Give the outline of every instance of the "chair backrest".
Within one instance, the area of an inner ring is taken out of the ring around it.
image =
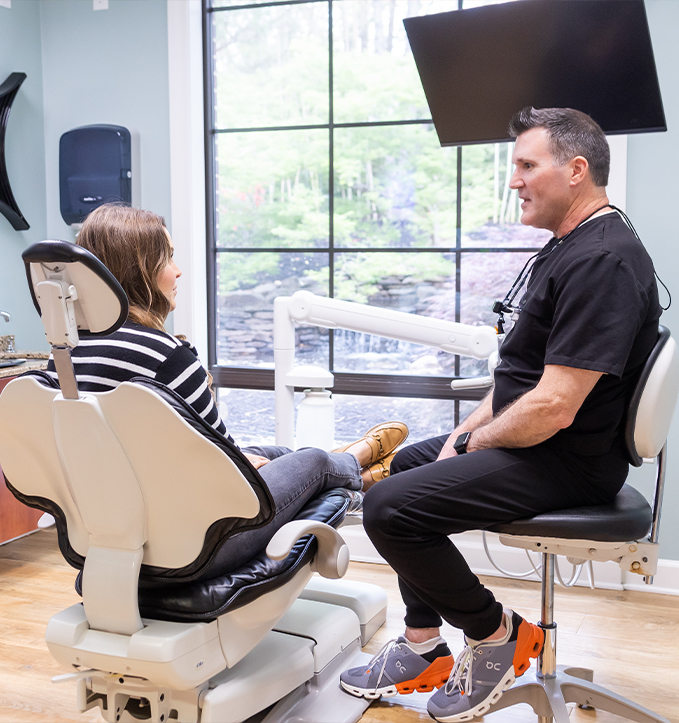
[[[63,511],[69,543],[79,556],[86,557],[90,546],[128,549],[142,547],[144,565],[177,570],[189,564],[201,553],[209,527],[221,518],[254,518],[261,511],[257,494],[230,457],[188,423],[158,394],[136,383],[124,383],[111,392],[82,394],[79,400],[65,400],[58,390],[47,387],[28,375],[9,383],[0,396],[0,461],[10,484],[25,496],[51,500]]]
[[[657,341],[641,372],[629,403],[625,428],[625,442],[630,462],[635,466],[640,466],[645,458],[654,458],[658,456],[666,441],[679,394],[679,355],[675,341],[666,327],[660,326]]]
[[[88,621],[91,628],[130,635],[142,628],[138,604],[138,586],[143,564],[165,582],[185,577],[208,566],[219,546],[242,525],[266,524],[274,512],[265,483],[256,491],[243,474],[237,465],[239,452],[233,458],[179,415],[158,393],[137,383],[124,382],[111,392],[82,394],[76,399],[68,399],[59,391],[28,375],[9,383],[0,396],[0,459],[11,489],[19,492],[23,501],[53,512],[58,522],[60,547],[69,561],[82,569],[82,595]]]

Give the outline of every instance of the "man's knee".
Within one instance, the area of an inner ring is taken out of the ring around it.
[[[366,532],[371,539],[377,536],[380,536],[388,530],[392,521],[392,508],[389,502],[389,495],[385,493],[389,483],[387,482],[373,486],[366,492],[363,502],[363,525]]]
[[[392,475],[394,474],[416,468],[436,461],[439,453],[447,437],[447,435],[437,437],[428,439],[408,446],[400,450],[393,459],[390,467]]]
[[[416,466],[419,458],[419,456],[414,449],[415,445],[411,445],[398,451],[392,461],[390,467],[390,473],[391,475],[408,470]]]

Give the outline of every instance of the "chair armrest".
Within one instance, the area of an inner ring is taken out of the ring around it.
[[[291,551],[298,540],[307,535],[312,534],[316,536],[318,544],[318,549],[312,564],[312,569],[327,578],[336,579],[343,577],[348,567],[349,559],[349,551],[343,539],[334,528],[324,523],[312,520],[295,520],[286,524],[276,532],[266,548],[267,555],[274,560],[284,559]]]

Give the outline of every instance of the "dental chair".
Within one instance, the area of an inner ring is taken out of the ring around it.
[[[129,306],[120,284],[94,256],[82,248],[57,240],[31,245],[23,254],[31,293],[51,346],[59,383],[43,372],[29,372],[7,385],[0,399],[0,461],[10,489],[20,501],[54,515],[61,553],[78,572],[76,587],[83,601],[55,615],[47,624],[46,641],[51,654],[70,672],[57,679],[77,681],[77,703],[80,713],[98,706],[109,723],[138,721],[199,723],[303,723],[356,723],[369,702],[343,694],[338,685],[339,672],[368,658],[360,650],[386,618],[386,594],[376,586],[340,581],[348,566],[349,552],[335,528],[342,522],[350,500],[342,489],[332,490],[311,501],[294,520],[275,532],[266,550],[245,565],[224,575],[219,569],[220,547],[235,533],[270,524],[276,511],[266,484],[237,447],[207,425],[179,395],[152,380],[140,378],[103,393],[80,393],[69,354],[81,337],[106,336],[126,320]]]
[[[649,585],[657,569],[659,525],[666,466],[666,441],[679,391],[679,356],[676,343],[666,328],[661,326],[655,346],[644,366],[629,402],[625,427],[625,446],[630,463],[638,468],[644,459],[656,461],[656,482],[653,510],[640,492],[626,483],[611,503],[552,512],[496,526],[490,530],[499,533],[502,544],[542,553],[542,592],[540,625],[545,633],[545,646],[536,666],[521,677],[487,712],[493,712],[518,703],[529,703],[537,715],[539,723],[567,723],[570,719],[566,704],[574,703],[583,708],[601,709],[640,723],[669,723],[667,719],[593,682],[593,670],[556,664],[556,626],[554,615],[555,555],[565,555],[574,564],[589,561],[616,561],[624,571],[644,575]]]

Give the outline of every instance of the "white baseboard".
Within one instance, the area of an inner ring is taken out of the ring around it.
[[[645,585],[642,577],[628,572],[623,573],[624,589],[672,595],[679,595],[679,561],[673,560],[659,559],[657,572],[653,579],[653,585]]]
[[[664,594],[679,595],[679,561],[661,559],[658,563],[658,571],[654,579],[653,585],[646,585],[642,576],[625,572],[614,562],[593,562],[594,586],[600,589],[623,590],[634,590]],[[493,566],[485,552],[480,530],[450,536],[467,561],[474,573],[481,575],[504,576]],[[341,534],[348,546],[353,561],[387,564],[374,547],[360,524],[341,527]],[[531,570],[531,565],[524,550],[505,546],[500,543],[496,534],[487,533],[488,548],[496,564],[504,570],[521,573]],[[558,562],[562,577],[566,583],[572,574],[573,566],[560,556]],[[589,577],[584,567],[576,586],[589,586]],[[533,562],[536,566],[541,562],[538,554],[531,553]],[[532,571],[525,579],[538,581],[538,576]]]

